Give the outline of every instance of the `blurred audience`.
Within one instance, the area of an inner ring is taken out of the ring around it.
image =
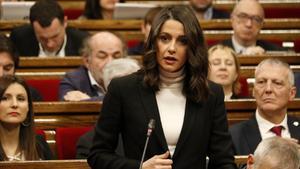
[[[0,77],[4,76],[5,75],[14,75],[19,63],[19,56],[17,51],[14,45],[9,38],[4,35],[1,35],[0,33]],[[38,91],[31,87],[29,87],[30,89],[30,93],[33,101],[41,101],[43,100],[42,97]]]
[[[232,38],[224,41],[221,43],[232,48],[237,52],[235,53],[243,54],[247,55],[262,54],[267,51],[283,51],[284,49],[269,42],[261,40],[258,40],[258,36],[263,26],[264,22],[264,11],[259,1],[253,0],[240,0],[234,8],[231,17],[231,22],[233,30],[233,34]]]
[[[62,57],[67,56],[78,56],[79,54],[78,49],[81,47],[83,39],[87,36],[87,33],[78,30],[67,26],[67,17],[64,16],[64,12],[60,5],[56,1],[50,0],[38,0],[30,9],[30,25],[24,25],[13,29],[10,36],[17,48],[20,56],[37,56],[41,57],[52,56]]]
[[[25,82],[21,79],[10,75],[5,75],[0,78],[0,94],[1,98],[0,105],[0,158],[1,161],[12,161],[35,160],[49,160],[53,158],[51,151],[48,144],[41,135],[35,135],[34,114],[33,109],[32,102],[29,89]]]
[[[80,16],[80,19],[113,19],[113,16],[116,3],[120,1],[120,2],[124,2],[121,0],[86,0],[84,9],[83,14],[84,15]]]
[[[190,4],[192,7],[198,20],[202,20],[219,19],[227,19],[231,16],[228,13],[214,8],[213,5],[213,0],[189,0]]]
[[[247,169],[299,169],[300,167],[300,152],[299,145],[289,140],[283,138],[277,137],[273,137],[264,140],[259,144],[255,151],[253,156],[252,154],[248,156],[247,165]]]
[[[112,79],[130,74],[140,69],[140,67],[137,62],[136,60],[128,58],[122,58],[120,59],[116,59],[111,61],[110,63],[106,64],[103,70],[103,78],[106,89]],[[93,129],[80,137],[77,143],[77,147],[76,158],[81,159],[87,159],[89,152],[89,150],[92,145],[93,138],[95,133]],[[118,147],[116,148],[116,152],[120,155],[124,155],[123,147],[120,135],[119,138]]]
[[[287,109],[288,103],[294,99],[296,92],[296,88],[294,85],[294,75],[288,64],[277,59],[271,58],[262,61],[256,68],[255,73],[255,81],[253,91],[253,95],[256,100],[257,108],[255,116],[248,120],[234,125],[229,128],[233,139],[235,154],[238,155],[247,155],[253,153],[259,143],[263,140],[270,137],[277,136],[288,138],[292,138],[297,142],[300,138],[300,120],[295,117],[287,115]]]
[[[103,81],[103,70],[104,66],[112,60],[117,58],[121,58],[126,56],[126,47],[124,43],[120,37],[110,32],[99,32],[88,38],[86,40],[83,47],[82,52],[83,61],[84,65],[73,71],[67,73],[60,83],[59,92],[59,100],[71,101],[92,100],[102,100],[106,92]]]
[[[137,60],[132,59],[128,58],[119,58],[121,59],[117,59],[113,60],[105,65],[103,69],[103,80],[105,89],[107,90],[107,88],[110,82],[113,78],[124,76],[130,74],[139,70],[140,68],[139,64],[138,64]]]
[[[149,35],[152,23],[156,15],[162,8],[163,7],[154,7],[156,8],[152,8],[147,12],[141,25],[141,31],[144,36],[144,41],[139,42],[137,45],[132,47],[128,49],[128,55],[143,55],[144,53],[144,45],[148,38],[148,34]]]
[[[208,79],[210,80],[221,85],[222,85],[225,97],[224,99],[227,100],[240,98],[239,97],[238,95],[240,91],[239,76],[240,66],[235,53],[232,49],[226,46],[220,45],[216,45],[212,47],[211,47],[208,52],[209,56],[210,70],[209,68]]]

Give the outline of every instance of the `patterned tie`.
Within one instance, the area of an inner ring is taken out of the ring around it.
[[[276,136],[282,137],[281,136],[281,132],[283,127],[281,126],[275,126],[273,127],[269,130],[276,134]]]

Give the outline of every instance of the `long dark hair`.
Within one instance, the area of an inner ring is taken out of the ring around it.
[[[152,24],[151,29],[149,36],[145,45],[145,54],[143,60],[143,69],[145,74],[144,79],[144,83],[152,88],[156,91],[160,90],[159,89],[160,82],[159,73],[159,66],[156,59],[157,51],[157,39],[159,34],[161,30],[162,25],[168,20],[172,19],[178,21],[183,24],[186,38],[187,36],[187,61],[185,64],[185,76],[183,89],[183,93],[187,98],[197,102],[207,99],[209,92],[207,77],[209,64],[208,59],[207,48],[204,40],[204,36],[202,30],[196,17],[188,6],[176,5],[163,8],[156,16]]]
[[[16,83],[19,84],[25,88],[28,98],[28,108],[29,108],[26,119],[22,123],[20,127],[19,144],[19,148],[20,148],[23,153],[24,151],[25,160],[39,160],[40,158],[44,159],[43,158],[42,154],[39,154],[38,148],[36,142],[36,138],[34,122],[34,118],[32,101],[30,91],[28,86],[23,79],[20,78],[12,75],[6,75],[0,78],[0,97],[2,97],[9,86]],[[0,140],[0,160],[8,160],[8,159],[1,144],[1,138]]]
[[[103,19],[102,12],[103,9],[102,8],[100,2],[99,4],[99,0],[86,0],[84,9],[83,13],[83,17],[84,16],[88,19]],[[124,0],[120,0],[119,2],[124,2]]]

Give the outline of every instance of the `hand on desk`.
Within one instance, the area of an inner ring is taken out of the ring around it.
[[[90,99],[90,98],[91,97],[86,94],[80,91],[70,91],[64,96],[64,100],[67,101],[79,101],[83,100]]]

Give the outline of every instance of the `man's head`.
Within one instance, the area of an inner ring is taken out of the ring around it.
[[[102,84],[103,76],[103,75],[102,71],[104,66],[113,59],[120,58],[124,57],[126,54],[126,47],[120,37],[110,32],[99,32],[90,37],[85,40],[82,51],[83,58],[84,64],[91,73],[94,78],[97,82],[98,84]]]
[[[255,73],[255,82],[253,90],[253,95],[256,100],[258,111],[262,117],[270,121],[278,116],[282,120],[286,113],[287,109],[288,102],[294,99],[296,92],[296,88],[294,85],[294,75],[288,64],[277,59],[270,58],[262,61],[256,68]]]
[[[16,67],[18,67],[19,59],[19,57],[16,49],[10,39],[8,38],[4,35],[0,35],[0,77],[2,77],[4,75],[13,75],[15,71]]]
[[[144,20],[141,26],[141,30],[145,37],[144,41],[146,41],[150,32],[152,23],[156,15],[162,8],[163,7],[156,7],[151,9],[146,13],[146,14],[144,18]]]
[[[299,145],[298,145],[290,140],[279,137],[272,137],[262,140],[261,142],[256,149],[254,153],[254,155],[249,155],[247,162],[247,169],[299,169],[300,165],[300,154]]]
[[[212,0],[190,0],[190,4],[195,11],[198,12],[205,12],[208,8],[212,6]]]
[[[241,0],[235,7],[231,15],[231,19],[232,25],[234,32],[234,37],[237,42],[246,47],[250,46],[256,43],[257,38],[261,29],[263,25],[264,16],[264,12],[262,7],[257,0]]]
[[[67,19],[64,15],[63,9],[60,6],[56,1],[52,0],[39,0],[31,7],[30,12],[30,21],[35,33],[37,39],[45,51],[49,52],[50,53],[55,53],[59,51],[62,46],[64,42],[65,32],[65,30],[67,26]]]

